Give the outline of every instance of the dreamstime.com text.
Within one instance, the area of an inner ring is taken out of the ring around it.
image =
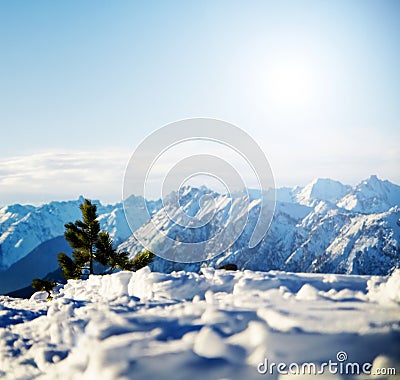
[[[339,351],[336,356],[336,360],[331,360],[317,364],[310,362],[306,362],[301,364],[294,362],[290,363],[280,362],[271,362],[266,358],[258,364],[257,369],[258,373],[271,375],[276,374],[289,375],[321,375],[325,373],[344,375],[375,375],[379,376],[396,375],[396,368],[375,368],[372,363],[367,362],[363,363],[359,363],[347,361],[348,357],[347,353],[344,351]]]

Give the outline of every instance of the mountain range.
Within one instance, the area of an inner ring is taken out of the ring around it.
[[[206,262],[189,264],[179,263],[156,257],[152,265],[153,270],[164,272],[183,269],[197,271],[204,265],[216,267],[229,263],[236,264],[239,269],[334,273],[383,275],[389,273],[400,261],[400,186],[372,175],[355,186],[349,186],[330,179],[316,179],[304,187],[276,188],[276,209],[270,228],[263,240],[255,247],[249,249],[249,238],[256,225],[261,206],[262,194],[255,190],[249,190],[251,205],[244,230],[232,246],[222,254]],[[79,205],[84,201],[82,197],[74,201],[54,202],[38,206],[16,204],[0,208],[0,293],[6,293],[29,285],[33,277],[41,277],[57,268],[56,257],[58,252],[67,250],[63,236],[64,224],[80,218]],[[233,197],[215,192],[205,187],[197,188],[183,188],[184,194],[171,193],[164,201],[145,201],[151,215],[165,234],[174,238],[178,236],[181,241],[193,242],[213,236],[225,228],[224,215],[234,214],[235,204]],[[123,204],[106,205],[94,200],[97,206],[101,228],[108,231],[119,248],[129,251],[132,257],[143,248],[132,234],[125,217]],[[169,249],[162,241],[155,241],[148,227],[149,217],[143,206],[143,199],[132,195],[127,200],[136,217],[131,228],[146,237],[160,249]],[[200,219],[213,212],[216,217],[201,228],[180,228],[166,216],[162,206],[172,215],[177,216],[183,210],[190,215]],[[176,209],[176,195],[180,195],[180,210]]]

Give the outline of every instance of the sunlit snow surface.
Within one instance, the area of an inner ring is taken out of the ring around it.
[[[299,363],[335,361],[338,352],[345,351],[350,362],[370,362],[377,366],[395,366],[400,375],[400,271],[396,271],[391,277],[381,277],[286,273],[282,272],[229,272],[221,270],[203,269],[201,274],[182,272],[167,274],[155,273],[146,268],[135,273],[123,272],[105,276],[92,276],[86,281],[72,281],[57,290],[52,301],[46,301],[46,293],[35,293],[29,301],[0,296],[0,378],[11,379],[183,379],[235,379],[290,378],[284,375],[260,375],[256,366],[266,358],[271,362]],[[340,375],[327,374],[323,378],[341,379]],[[379,377],[360,376],[354,378],[362,379]],[[302,378],[322,378],[310,375]]]

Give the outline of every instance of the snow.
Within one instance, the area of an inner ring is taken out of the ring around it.
[[[348,193],[351,188],[350,186],[344,185],[338,181],[333,180],[325,178],[319,178],[314,180],[309,184],[307,185],[295,196],[297,201],[301,204],[311,206],[316,203],[322,200],[327,202],[336,203],[343,197]]]
[[[400,198],[400,186],[392,183],[386,180],[381,180],[375,175],[373,175],[356,186],[338,202],[338,206],[353,211],[364,213],[381,213],[396,205],[399,206]]]
[[[226,271],[203,268],[201,273],[175,272],[169,274],[153,272],[146,267],[136,272],[121,272],[103,276],[90,276],[88,280],[71,280],[65,285],[54,289],[53,300],[46,302],[47,292],[36,292],[29,301],[0,296],[0,376],[5,379],[157,379],[260,379],[257,366],[266,359],[276,362],[319,363],[335,360],[338,351],[346,351],[350,362],[368,362],[376,368],[384,366],[396,367],[400,372],[400,331],[399,327],[400,307],[400,270],[394,271],[391,276],[360,276],[287,273],[281,272]],[[291,376],[275,373],[267,378],[285,379]],[[342,378],[338,375],[326,373],[324,378]]]
[[[369,291],[369,295],[371,299],[380,303],[395,303],[400,304],[400,270],[398,269],[392,273],[388,280],[381,283],[379,277],[373,277],[369,280],[367,284]]]
[[[48,293],[44,291],[40,291],[33,294],[30,298],[31,301],[43,302],[47,301],[48,295]]]

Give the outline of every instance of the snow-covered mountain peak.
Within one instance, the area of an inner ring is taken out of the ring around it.
[[[179,189],[179,196],[184,197],[188,196],[189,195],[199,194],[200,196],[204,194],[216,193],[212,190],[206,186],[203,185],[199,187],[189,185],[185,185]]]
[[[10,205],[0,208],[0,233],[3,229],[4,231],[5,225],[11,224],[13,219],[17,218],[21,218],[25,216],[27,214],[35,208],[32,206],[25,206],[18,204],[13,204],[15,205]],[[11,221],[8,224],[7,221]]]
[[[364,213],[379,213],[387,211],[392,207],[400,204],[400,186],[397,185],[387,180],[381,180],[376,175],[372,175],[367,179],[362,181],[338,202],[338,206],[352,211]]]
[[[208,188],[204,186],[199,187],[185,186],[179,189],[179,191],[174,191],[167,195],[163,200],[163,205],[166,210],[170,213],[175,214],[176,217],[183,214],[191,218],[195,217],[208,201],[216,198],[219,194]]]
[[[374,183],[376,184],[384,181],[380,180],[376,174],[372,174],[374,175],[369,175],[371,176],[367,179],[362,181],[362,183]],[[386,182],[388,182],[387,180]]]
[[[334,203],[338,202],[344,195],[350,191],[351,187],[347,185],[343,185],[342,183],[338,181],[325,178],[317,178],[303,188],[297,193],[296,198],[298,203],[307,205],[311,206],[317,203],[322,200],[323,201]]]

